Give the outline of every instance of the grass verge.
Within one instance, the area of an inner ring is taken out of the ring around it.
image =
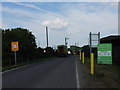
[[[33,60],[19,63],[15,65],[3,66],[2,68],[2,72],[15,68],[27,65],[32,64],[43,61],[46,61],[52,58],[55,58],[53,57],[47,57],[49,58],[45,58]]]
[[[90,81],[89,82],[88,85],[92,88],[119,88],[120,83],[119,82],[120,68],[120,66],[112,64],[113,65],[103,65],[97,64],[96,60],[97,61],[95,58],[95,71],[94,75],[90,75],[90,58],[86,57],[85,58],[85,63],[86,64],[82,65],[84,69],[84,73],[85,71],[84,75],[87,74],[89,75],[86,75],[86,79],[87,77],[86,82]]]

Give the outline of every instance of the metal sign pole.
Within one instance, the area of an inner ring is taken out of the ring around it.
[[[92,41],[91,36],[91,31],[90,33],[90,37],[89,35],[90,39],[90,55],[92,52],[92,47],[91,46],[92,42],[91,39]]]
[[[15,57],[15,66],[17,63],[16,52],[17,51],[14,51]]]
[[[100,44],[100,32],[98,32],[98,44]]]

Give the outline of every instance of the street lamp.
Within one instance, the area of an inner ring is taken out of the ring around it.
[[[68,42],[67,44],[67,40],[70,38],[65,37],[65,44],[67,47]]]

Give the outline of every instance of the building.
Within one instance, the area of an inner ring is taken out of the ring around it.
[[[100,39],[100,43],[112,43],[112,55],[113,63],[116,64],[120,65],[120,35],[114,35],[116,36],[111,36],[105,37]]]

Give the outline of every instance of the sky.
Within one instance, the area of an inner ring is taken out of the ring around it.
[[[49,46],[56,48],[57,45],[63,45],[65,42],[65,37],[70,38],[66,41],[68,42],[68,46],[73,45],[77,45],[81,47],[81,46],[88,45],[89,39],[89,33],[91,32],[97,34],[99,31],[101,35],[100,38],[105,37],[111,35],[117,35],[118,33],[118,3],[116,2],[2,2],[0,10],[2,12],[2,16],[0,16],[0,20],[2,20],[2,26],[1,24],[2,29],[13,28],[15,28],[20,27],[29,29],[35,36],[37,45],[41,47],[46,47],[46,38],[45,29],[46,25],[48,27],[49,37]]]

